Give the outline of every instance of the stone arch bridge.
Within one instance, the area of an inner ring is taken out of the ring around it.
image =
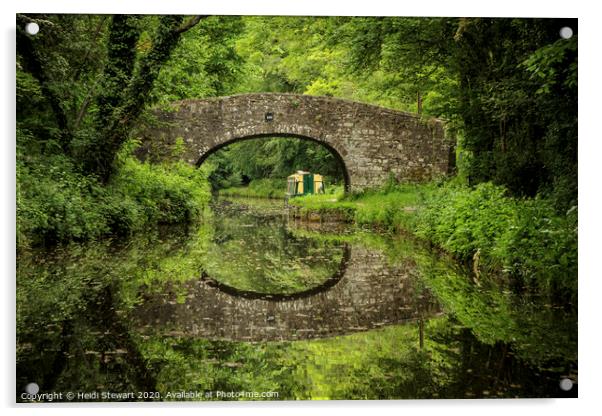
[[[345,175],[346,189],[357,190],[380,185],[391,176],[402,182],[416,182],[428,180],[448,174],[453,166],[453,144],[445,135],[443,121],[423,118],[417,115],[337,98],[290,94],[260,93],[196,100],[185,100],[172,103],[169,109],[156,110],[157,122],[141,129],[140,137],[143,143],[136,153],[142,159],[161,160],[171,153],[169,146],[175,143],[177,138],[182,138],[185,146],[183,157],[188,163],[199,165],[213,152],[236,141],[259,137],[290,136],[316,141],[327,147],[340,162]]]

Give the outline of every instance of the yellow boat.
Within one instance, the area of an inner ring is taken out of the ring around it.
[[[325,191],[325,186],[323,176],[318,174],[313,174],[306,171],[298,171],[287,178],[287,197],[291,197],[296,196],[312,194],[323,194]]]

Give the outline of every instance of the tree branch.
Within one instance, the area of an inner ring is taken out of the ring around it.
[[[123,83],[115,84],[114,79],[117,74],[112,75],[111,81],[115,87],[120,88],[119,97],[108,116],[97,119],[103,125],[99,127],[100,134],[89,150],[89,171],[97,174],[103,182],[107,182],[112,172],[114,158],[121,145],[127,138],[132,124],[140,114],[149,98],[154,82],[158,76],[163,65],[168,60],[182,33],[181,29],[186,26],[193,27],[192,23],[182,26],[183,16],[168,15],[161,18],[153,40],[153,45],[150,51],[140,59],[135,72],[128,78],[125,90],[123,90]],[[127,67],[133,68],[135,60],[135,55],[127,57]]]
[[[193,17],[187,22],[175,31],[176,34],[181,34],[189,30],[195,26],[199,23],[201,19],[208,17],[207,15],[198,15]]]
[[[82,72],[88,62],[88,59],[94,47],[96,47],[96,42],[102,30],[106,20],[108,16],[104,15],[100,20],[95,30],[91,40],[91,44],[86,51],[86,52],[77,69],[76,69],[72,78],[74,81],[78,81]]]
[[[91,103],[93,98],[93,94],[96,90],[98,82],[98,77],[89,89],[77,113],[76,119],[73,126],[73,131],[77,131]]]

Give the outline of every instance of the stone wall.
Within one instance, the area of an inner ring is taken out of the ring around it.
[[[400,181],[411,182],[425,181],[448,174],[450,170],[452,143],[445,138],[443,123],[439,120],[421,118],[416,115],[351,101],[334,98],[303,95],[263,93],[240,95],[201,100],[187,100],[175,102],[170,110],[156,110],[159,124],[142,130],[141,137],[143,143],[138,153],[140,158],[163,159],[168,153],[168,145],[173,144],[179,136],[184,139],[185,147],[184,159],[191,164],[200,164],[210,154],[221,147],[239,140],[257,137],[282,136],[294,136],[318,141],[330,149],[345,166],[347,183],[352,191],[379,185],[392,175]]]

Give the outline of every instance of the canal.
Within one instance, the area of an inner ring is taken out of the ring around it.
[[[379,233],[337,223],[303,223],[289,216],[281,200],[215,199],[199,225],[161,228],[130,237],[20,252],[17,263],[17,401],[26,401],[24,386],[36,382],[40,393],[76,392],[75,400],[250,400],[553,397],[577,397],[577,312],[554,304],[552,300],[519,291],[497,277],[484,277],[475,282],[469,271],[443,254],[408,236]],[[567,379],[574,385],[567,390]]]

